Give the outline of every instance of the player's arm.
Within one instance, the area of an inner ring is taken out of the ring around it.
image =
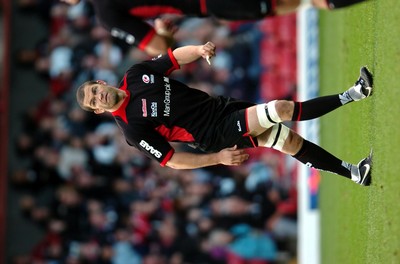
[[[173,35],[176,31],[177,28],[170,21],[163,19],[157,19],[155,22],[154,27],[140,18],[125,12],[121,12],[114,6],[115,4],[111,1],[108,2],[104,1],[97,1],[95,5],[97,15],[101,25],[111,32],[112,36],[121,39],[130,45],[134,45],[145,52],[152,57],[161,54],[166,54],[168,49],[173,44]]]
[[[236,166],[241,164],[248,159],[249,155],[242,149],[237,149],[235,145],[234,147],[221,150],[220,152],[207,154],[199,154],[184,152],[175,152],[166,164],[166,166],[176,169],[193,169],[210,166],[221,164],[225,165]]]
[[[208,42],[203,45],[192,45],[180,47],[173,50],[169,48],[166,55],[156,57],[151,60],[147,60],[135,65],[134,67],[140,65],[162,74],[168,76],[175,70],[180,69],[180,66],[195,61],[201,57],[205,58],[210,57],[210,58],[215,55],[215,46],[212,42]]]
[[[170,43],[172,43],[172,39],[168,38],[169,37],[162,36],[156,33],[155,33],[148,44],[145,46],[143,46],[143,49],[149,56],[154,57],[160,54],[166,54],[169,47],[170,47]]]
[[[216,47],[214,43],[210,42],[205,43],[207,44],[201,45],[191,45],[180,47],[176,49],[173,51],[173,55],[179,65],[182,65],[190,63],[200,58],[201,57],[205,59],[215,56],[215,51]]]
[[[177,28],[171,20],[161,18],[157,18],[154,23],[154,27],[155,33],[148,44],[144,47],[144,51],[151,56],[155,57],[161,54],[166,54],[169,47],[172,47],[174,43],[174,35],[177,30]]]

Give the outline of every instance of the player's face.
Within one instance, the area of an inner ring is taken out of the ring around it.
[[[85,93],[83,103],[84,106],[94,109],[95,113],[101,113],[105,111],[115,111],[119,107],[119,103],[123,100],[125,96],[125,92],[118,89],[114,87],[109,86],[103,82],[99,82],[92,85],[87,85],[84,89]]]
[[[59,0],[62,2],[66,3],[70,5],[74,5],[79,3],[81,1],[79,0]]]

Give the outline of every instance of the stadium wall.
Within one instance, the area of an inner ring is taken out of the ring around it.
[[[300,164],[298,170],[298,202],[298,260],[300,264],[320,264],[320,213],[318,205],[318,201],[319,181],[320,175],[318,171]],[[302,7],[297,14],[298,64],[298,99],[302,101],[310,99],[319,95],[319,39],[318,16],[318,11],[310,7]],[[319,143],[319,121],[315,119],[305,122],[301,122],[299,126],[299,133],[307,139],[315,143]]]

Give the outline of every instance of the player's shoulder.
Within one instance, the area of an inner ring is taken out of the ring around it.
[[[134,78],[135,78],[140,75],[147,71],[147,67],[140,63],[133,65],[127,69],[125,75],[128,80]]]

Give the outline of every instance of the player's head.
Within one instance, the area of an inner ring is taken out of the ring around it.
[[[97,114],[108,112],[112,112],[118,109],[121,104],[126,96],[126,92],[116,88],[108,85],[103,81],[88,81],[81,85],[76,92],[76,96],[78,103],[82,109],[93,112]]]
[[[81,1],[79,0],[59,0],[62,2],[66,3],[70,5],[75,5],[79,3]]]

